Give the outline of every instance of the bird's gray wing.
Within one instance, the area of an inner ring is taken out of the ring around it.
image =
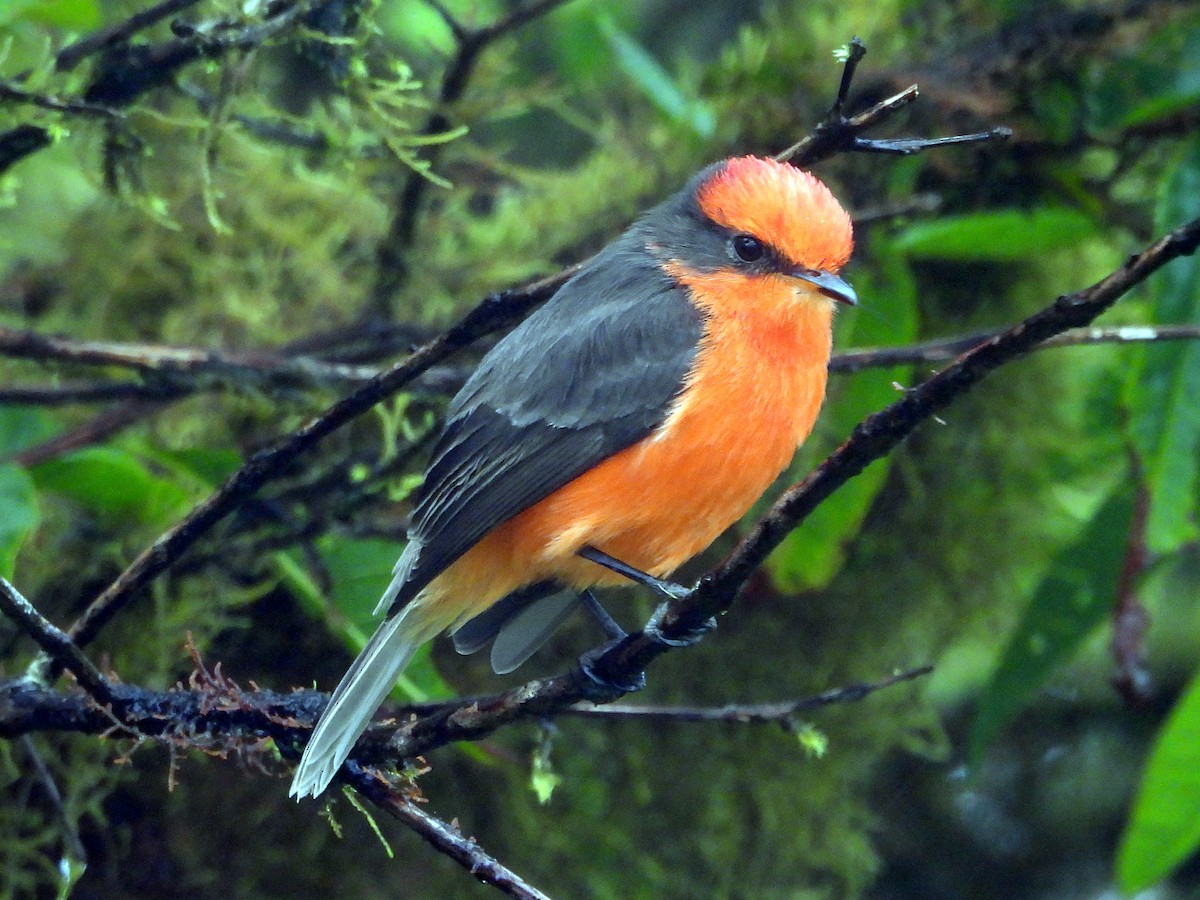
[[[447,422],[434,450],[412,513],[409,545],[398,564],[395,580],[382,605],[394,613],[490,530],[559,489],[606,458],[646,437],[663,421],[694,360],[703,331],[703,318],[686,293],[637,243],[640,238],[636,228],[603,251],[548,302],[496,345],[449,406]]]

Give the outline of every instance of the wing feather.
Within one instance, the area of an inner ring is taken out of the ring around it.
[[[664,272],[645,248],[646,235],[636,227],[604,251],[542,307],[494,347],[449,406],[446,426],[434,449],[412,515],[409,537],[420,545],[390,606],[393,614],[429,582],[492,529],[546,497],[604,459],[647,436],[664,420],[692,365],[703,330],[703,318],[680,285]]]

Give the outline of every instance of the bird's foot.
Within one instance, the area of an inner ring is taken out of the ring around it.
[[[645,673],[640,671],[631,675],[625,674],[616,677],[600,672],[597,664],[601,657],[625,638],[617,638],[580,656],[578,663],[578,671],[582,677],[588,700],[595,702],[608,702],[626,694],[642,690],[646,684]]]
[[[716,617],[710,617],[698,623],[681,625],[677,623],[669,628],[671,635],[664,634],[663,619],[668,611],[668,606],[664,604],[658,608],[648,621],[643,629],[643,634],[651,640],[669,647],[685,647],[696,643],[717,627]]]

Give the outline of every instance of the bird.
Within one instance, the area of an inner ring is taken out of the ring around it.
[[[727,158],[701,169],[680,191],[654,207],[579,269],[550,299],[494,345],[450,403],[412,507],[405,547],[375,613],[386,616],[339,684],[314,729],[293,777],[290,797],[318,796],[328,787],[417,648],[448,629],[459,652],[470,653],[491,644],[491,664],[497,674],[513,670],[532,654],[592,587],[640,581],[670,593],[665,577],[705,548],[744,514],[782,472],[813,428],[825,395],[835,306],[857,304],[856,293],[839,274],[853,248],[852,220],[823,181],[790,163],[750,155]]]

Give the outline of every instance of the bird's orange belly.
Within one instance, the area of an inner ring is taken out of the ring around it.
[[[519,586],[549,578],[577,587],[624,583],[624,578],[575,554],[589,544],[643,571],[662,577],[702,550],[748,510],[784,468],[811,429],[824,396],[826,357],[767,371],[760,364],[743,366],[727,353],[720,362],[732,370],[709,373],[701,383],[720,386],[720,390],[689,389],[658,432],[615,455],[489,533],[438,580],[445,597],[472,604],[471,616]]]

